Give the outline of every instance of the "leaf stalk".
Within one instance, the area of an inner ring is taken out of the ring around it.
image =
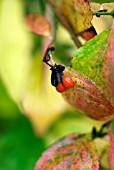
[[[114,17],[114,10],[110,12],[103,12],[101,11],[93,12],[93,15],[99,16],[102,15],[106,15]]]

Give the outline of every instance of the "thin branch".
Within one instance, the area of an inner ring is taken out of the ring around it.
[[[102,15],[106,15],[114,17],[114,10],[111,12],[103,12],[101,11],[93,12],[93,15],[99,16]]]

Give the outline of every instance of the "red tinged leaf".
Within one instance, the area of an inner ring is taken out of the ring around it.
[[[114,109],[113,105],[109,102],[101,92],[99,88],[88,78],[82,74],[70,68],[66,68],[64,72],[64,73],[66,76],[70,76],[73,80],[74,81],[74,85],[72,88],[65,90],[62,94],[66,101],[77,110],[85,114],[90,117],[95,119],[102,120],[113,119],[114,117]]]
[[[79,35],[81,36],[81,37],[88,41],[89,40],[98,34],[96,32],[94,28],[95,27],[92,27],[88,29]]]
[[[49,22],[48,22],[44,16],[37,14],[28,14],[26,17],[27,24],[30,30],[31,31],[35,33],[36,34],[42,35],[45,36],[49,36],[51,30]]]
[[[109,160],[110,170],[114,170],[114,133],[111,133],[110,136],[110,143],[109,156]]]
[[[53,169],[58,170],[56,169],[63,170],[67,169],[72,170],[76,169],[81,170],[88,169],[95,170],[99,170],[99,159],[96,150],[95,145],[91,139],[90,136],[82,135],[81,135],[74,133],[75,134],[71,134],[64,137],[49,147],[42,155],[36,164],[34,170],[49,170]]]
[[[105,48],[105,54],[102,70],[102,75],[104,76],[105,84],[105,92],[108,97],[109,98],[111,103],[114,105],[114,23],[113,25],[109,35],[107,44]]]
[[[66,97],[65,97],[69,103],[71,103],[76,109],[76,107],[81,111],[87,115],[95,119],[102,120],[109,120],[114,119],[114,24],[111,29],[108,29],[104,31],[100,34],[96,36],[89,41],[85,43],[83,47],[78,50],[72,60],[72,67],[76,70],[77,70],[75,77],[78,75],[78,79],[83,82],[84,81],[84,90],[83,88],[79,89],[76,84],[76,87],[71,93],[72,94],[65,93]],[[75,98],[74,102],[72,103],[73,99],[69,102],[68,96],[72,96],[72,98],[76,97]],[[77,74],[77,72],[83,73],[81,74]],[[88,89],[86,88],[85,87],[87,84]],[[87,77],[89,78],[87,81]]]

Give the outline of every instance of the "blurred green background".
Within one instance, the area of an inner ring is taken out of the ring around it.
[[[39,12],[40,14],[44,14],[46,0],[26,0],[22,1],[16,0],[8,1],[10,0],[0,0],[0,18],[2,19],[1,26],[1,31],[0,35],[3,39],[0,44],[0,63],[1,61],[0,70],[0,170],[21,170],[19,169],[28,170],[32,170],[38,158],[41,154],[46,148],[50,144],[59,138],[69,133],[75,132],[79,132],[83,133],[90,132],[93,126],[97,126],[98,129],[101,126],[102,122],[95,121],[88,118],[76,112],[68,106],[66,108],[68,109],[63,109],[62,114],[55,119],[42,134],[37,133],[33,122],[31,116],[28,116],[20,107],[20,97],[18,93],[13,94],[10,90],[13,86],[14,90],[19,78],[16,73],[18,72],[21,66],[21,61],[13,58],[15,61],[15,67],[7,71],[7,67],[3,68],[2,65],[11,66],[9,59],[10,55],[19,57],[18,52],[20,52],[21,46],[27,43],[28,39],[32,45],[26,47],[25,56],[29,55],[31,59],[30,61],[35,59],[36,57],[40,56],[38,62],[41,63],[42,59],[41,47],[42,45],[42,37],[31,33],[26,34],[24,31],[21,37],[19,33],[15,34],[13,29],[12,23],[13,17],[15,14],[15,7],[18,9],[16,14],[18,19],[21,18],[21,22],[18,22],[18,27],[23,28],[21,24],[25,22],[24,19],[24,14],[31,13]],[[55,60],[70,66],[70,60],[74,53],[76,48],[69,34],[62,27],[58,26],[56,41],[55,40],[56,53]],[[18,49],[19,44],[17,43],[15,47],[8,44],[8,35],[12,40],[15,36],[20,42],[20,49]],[[14,84],[13,83],[9,85],[7,81],[8,71],[16,74],[13,78]],[[52,112],[56,112],[55,111],[52,104],[51,108]],[[19,38],[25,36],[24,42]],[[20,85],[24,86],[20,79],[21,84],[19,85],[18,90],[20,90]],[[38,86],[39,90],[42,92],[39,84]],[[55,16],[55,22],[57,25],[57,20]],[[43,101],[43,107],[45,107],[45,102]],[[43,100],[48,100],[45,96]],[[100,2],[107,2],[105,1],[97,1]],[[67,36],[68,41],[65,40]],[[6,72],[4,76],[4,69]],[[18,5],[22,7],[18,8]],[[22,69],[21,71],[22,75],[23,73]],[[53,101],[56,98],[52,98]],[[40,124],[40,121],[36,123]],[[10,12],[12,14],[10,17]],[[37,67],[40,65],[38,63]],[[27,62],[27,58],[25,62]]]

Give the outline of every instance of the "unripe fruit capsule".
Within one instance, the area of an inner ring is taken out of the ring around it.
[[[74,83],[71,77],[67,76],[62,76],[62,83],[65,88],[72,88],[74,85]]]

